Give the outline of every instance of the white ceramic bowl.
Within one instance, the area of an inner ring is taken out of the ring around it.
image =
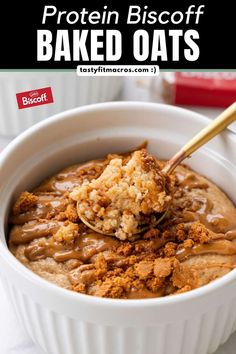
[[[52,115],[62,111],[83,105],[108,101],[116,99],[122,85],[122,77],[78,77],[76,72],[54,72],[42,71],[40,72],[0,72],[0,135],[9,136],[15,136],[36,123]],[[40,89],[40,88],[51,87],[54,100],[54,103],[30,107],[19,110],[17,104],[16,93]]]
[[[8,211],[13,199],[24,189],[34,187],[44,178],[65,166],[76,162],[98,157],[112,151],[125,151],[138,145],[145,139],[149,140],[150,151],[162,158],[168,158],[187,140],[208,123],[208,119],[190,111],[165,105],[145,103],[132,103],[118,102],[82,107],[59,114],[29,129],[11,143],[0,156],[0,271],[7,294],[21,323],[33,340],[39,344],[47,353],[54,354],[202,354],[214,352],[220,344],[224,343],[232,332],[236,329],[236,270],[205,286],[184,294],[162,298],[138,300],[118,300],[93,297],[69,291],[58,287],[42,279],[26,268],[8,251],[6,241]],[[236,136],[226,131],[196,153],[188,163],[192,167],[214,181],[236,202],[235,184],[236,180]]]

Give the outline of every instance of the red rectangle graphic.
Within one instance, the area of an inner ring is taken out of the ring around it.
[[[231,104],[236,100],[236,73],[232,72],[175,72],[175,104],[183,104],[201,106],[223,107],[227,107]]]
[[[18,106],[19,109],[22,109],[46,104],[53,103],[53,97],[51,87],[44,87],[46,88],[42,88],[18,93],[16,95]]]

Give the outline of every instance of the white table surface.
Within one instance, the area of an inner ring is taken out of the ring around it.
[[[20,325],[6,296],[0,281],[0,354],[45,354],[31,340]],[[149,79],[125,78],[124,88],[120,96],[120,100],[128,100],[147,101],[164,102],[161,98],[159,84],[157,84],[155,92],[150,90],[150,83]],[[231,336],[227,343],[220,347],[215,354],[236,354],[236,333]],[[209,109],[192,107],[190,108],[209,117],[213,118],[222,110],[218,109]],[[0,151],[10,142],[10,139],[0,136]],[[236,124],[233,123],[232,130],[236,132]],[[129,354],[135,354],[134,352]]]

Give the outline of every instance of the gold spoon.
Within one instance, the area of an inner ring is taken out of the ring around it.
[[[224,111],[208,125],[204,128],[197,134],[176,153],[165,165],[162,171],[165,174],[171,174],[175,169],[182,161],[188,157],[199,148],[210,140],[217,135],[233,122],[236,120],[236,102],[235,102]],[[150,224],[140,228],[136,233],[136,235],[146,230],[151,227],[153,227],[160,223],[164,218],[168,210],[168,209],[163,213],[157,214],[153,214],[155,220]],[[115,232],[111,233],[107,233],[101,230],[94,225],[86,219],[84,215],[82,215],[78,207],[78,202],[77,205],[77,209],[78,215],[83,223],[96,232],[112,236],[114,236]]]
[[[199,148],[210,140],[217,135],[233,122],[236,120],[236,101],[231,105],[209,124],[198,133],[187,143],[168,161],[162,171],[167,174],[171,174],[174,170],[184,159],[188,157]]]

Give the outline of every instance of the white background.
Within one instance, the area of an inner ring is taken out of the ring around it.
[[[44,354],[40,349],[36,347],[24,331],[20,323],[18,323],[12,308],[6,297],[2,284],[0,282],[0,354]],[[130,78],[126,76],[123,90],[119,98],[121,100],[129,100],[146,101],[163,102],[161,95],[161,90],[159,78],[154,88],[151,89],[150,78]],[[227,343],[220,347],[215,354],[236,354],[236,334],[233,334]],[[212,118],[216,116],[222,110],[218,109],[214,109],[196,108],[192,107],[192,109]],[[0,136],[0,150],[5,147],[10,140]],[[232,129],[236,132],[236,123],[233,123]],[[129,354],[135,354],[134,352]]]

